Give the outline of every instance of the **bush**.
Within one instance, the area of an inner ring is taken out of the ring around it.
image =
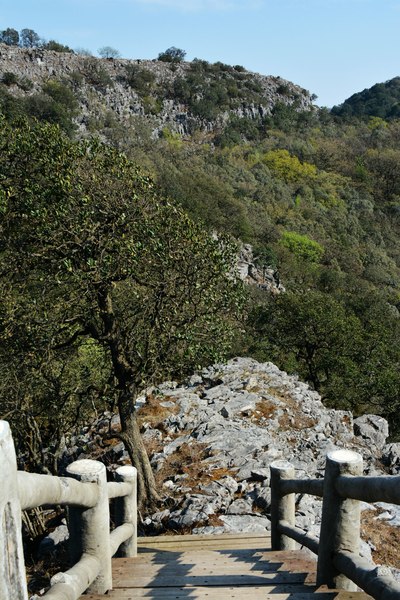
[[[281,245],[287,249],[298,258],[313,263],[318,263],[322,258],[324,253],[324,249],[318,242],[311,240],[308,236],[299,234],[295,232],[284,231],[280,241]]]
[[[131,87],[140,95],[147,95],[153,86],[155,82],[156,78],[153,72],[147,69],[140,67],[136,65],[130,65],[126,67],[126,80],[130,87]]]
[[[2,83],[8,86],[17,84],[18,82],[18,78],[16,74],[12,72],[5,72],[3,75],[2,79]]]
[[[158,55],[158,60],[165,62],[174,63],[178,63],[183,61],[187,53],[183,50],[173,46]]]

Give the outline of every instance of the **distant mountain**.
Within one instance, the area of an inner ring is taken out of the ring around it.
[[[400,77],[396,77],[383,83],[378,83],[370,88],[354,94],[342,104],[332,108],[332,114],[340,116],[354,116],[358,117],[367,116],[373,116],[380,117],[384,119],[396,118],[400,118]]]

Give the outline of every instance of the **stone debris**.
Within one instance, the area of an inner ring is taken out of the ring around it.
[[[151,463],[158,478],[163,504],[156,513],[143,516],[143,532],[152,535],[169,531],[215,534],[230,532],[261,532],[270,529],[270,463],[280,459],[289,460],[295,468],[297,478],[323,477],[326,454],[335,449],[346,448],[362,453],[366,475],[383,474],[383,463],[393,475],[400,472],[400,444],[386,444],[388,425],[382,417],[367,414],[354,420],[351,412],[326,408],[317,393],[295,376],[290,376],[271,363],[260,363],[249,358],[236,358],[225,364],[217,364],[202,370],[180,385],[172,381],[147,389],[138,405],[145,411],[147,400],[157,400],[166,417],[154,425],[144,415],[142,428],[145,441],[157,447],[151,456]],[[104,447],[101,454],[98,448],[98,434],[111,426],[118,427],[118,418],[109,414],[103,416],[93,428],[68,440],[64,458],[66,462],[85,456],[97,447],[97,456],[112,472],[119,464],[127,463],[127,455],[121,444]],[[321,500],[307,495],[297,495],[296,500],[296,524],[313,535],[318,536],[321,516]],[[400,508],[385,504],[384,513],[378,517],[396,525],[400,525]],[[366,557],[371,555],[371,547],[364,542],[361,549]],[[372,509],[365,502],[362,509]]]

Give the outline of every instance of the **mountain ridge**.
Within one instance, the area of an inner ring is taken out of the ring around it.
[[[157,60],[127,59],[105,59],[47,50],[40,48],[22,48],[0,44],[0,76],[13,97],[24,98],[42,92],[45,84],[58,81],[74,92],[78,104],[75,121],[82,134],[90,128],[90,119],[107,118],[107,113],[111,111],[115,119],[122,123],[133,117],[144,117],[152,123],[153,132],[159,135],[166,126],[174,133],[186,136],[198,131],[208,132],[223,129],[232,117],[240,119],[261,120],[271,115],[276,105],[291,106],[300,111],[312,109],[313,96],[306,90],[279,77],[265,76],[247,71],[239,65],[232,67],[219,63],[212,64],[196,59],[191,62],[168,63]]]

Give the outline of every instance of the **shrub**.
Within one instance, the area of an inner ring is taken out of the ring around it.
[[[16,74],[12,72],[5,72],[3,75],[2,79],[2,83],[8,86],[17,84],[18,82],[18,78]]]
[[[281,245],[286,248],[297,257],[308,262],[315,263],[320,262],[324,253],[324,249],[318,242],[311,240],[308,236],[299,234],[295,232],[284,231],[280,241]]]

